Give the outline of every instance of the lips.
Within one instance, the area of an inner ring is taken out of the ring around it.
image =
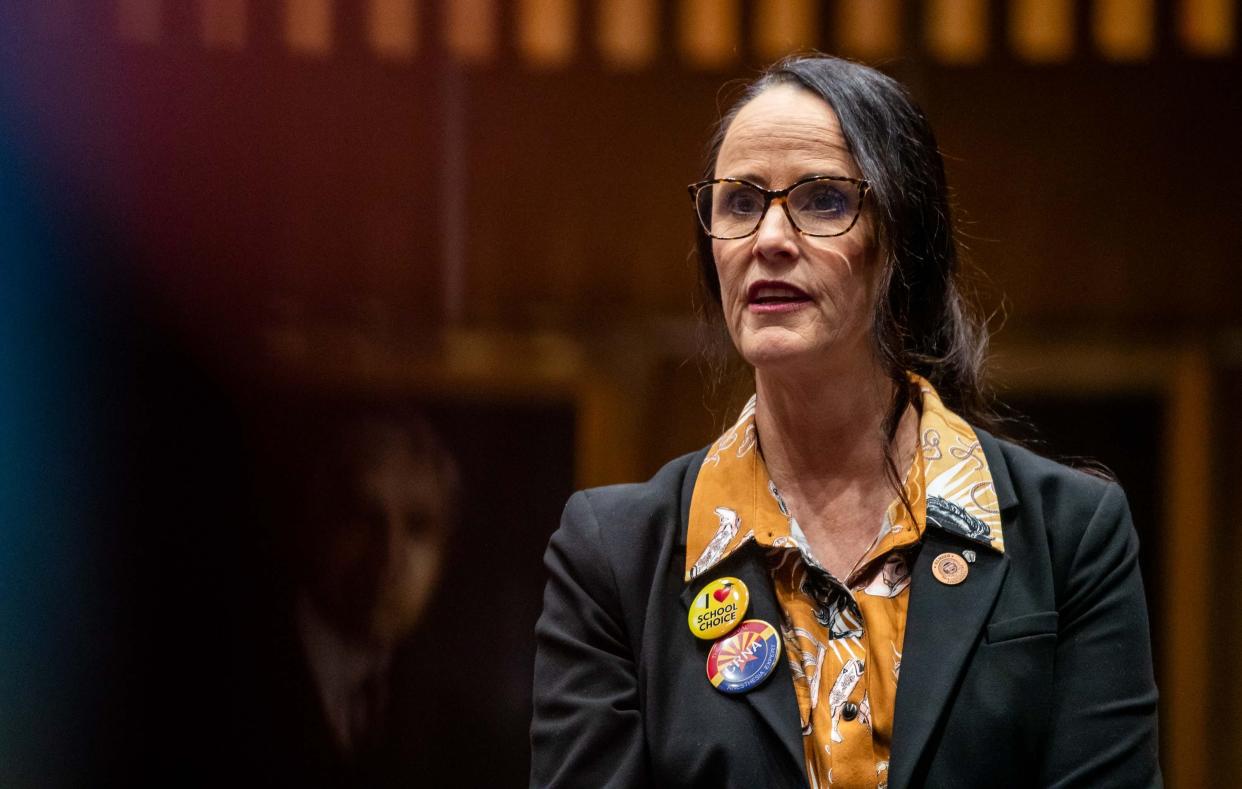
[[[796,287],[784,282],[764,280],[752,284],[748,290],[748,303],[754,305],[773,305],[794,303],[807,301],[811,298],[807,293]]]

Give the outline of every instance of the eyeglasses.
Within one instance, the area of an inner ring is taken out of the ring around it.
[[[741,179],[725,178],[699,182],[688,187],[699,220],[707,235],[716,239],[727,240],[747,237],[757,230],[773,201],[780,199],[787,217],[794,228],[804,235],[818,237],[833,237],[847,232],[857,223],[864,197],[870,186],[866,180],[835,176],[811,176],[780,190],[767,190]]]

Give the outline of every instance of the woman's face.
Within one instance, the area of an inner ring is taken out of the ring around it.
[[[828,238],[804,236],[794,228],[780,205],[773,202],[755,233],[742,239],[714,240],[712,245],[721,291],[723,313],[733,342],[743,357],[757,370],[800,370],[824,372],[869,363],[874,356],[870,339],[877,275],[872,228],[866,210],[852,229],[842,235]],[[741,109],[727,131],[718,156],[715,177],[740,178],[771,190],[781,189],[813,174],[861,178],[832,107],[815,95],[794,85],[779,85],[765,90]]]

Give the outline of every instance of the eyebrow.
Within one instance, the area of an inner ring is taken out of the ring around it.
[[[804,172],[787,183],[786,187],[804,180],[817,177],[849,178],[854,177],[843,171],[838,171],[834,167],[834,171],[820,170],[810,170]],[[731,178],[745,181],[769,189],[773,187],[765,178],[755,175],[752,171],[745,171],[740,175],[733,175],[723,174],[716,177],[721,178]]]

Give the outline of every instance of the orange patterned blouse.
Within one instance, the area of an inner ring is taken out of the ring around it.
[[[896,690],[901,667],[910,572],[926,523],[959,532],[991,550],[1004,551],[1001,524],[988,465],[973,429],[945,407],[928,381],[912,375],[922,394],[918,433],[922,445],[905,477],[904,489],[914,517],[896,497],[887,510],[872,546],[845,580],[835,578],[817,562],[795,517],[770,479],[759,448],[755,420],[756,398],[752,397],[737,422],[716,441],[708,453],[693,490],[687,540],[686,582],[697,580],[750,539],[766,548],[774,590],[783,612],[782,633],[800,712],[807,776],[811,787],[878,788],[886,787]],[[970,551],[963,552],[967,563],[974,559]]]

